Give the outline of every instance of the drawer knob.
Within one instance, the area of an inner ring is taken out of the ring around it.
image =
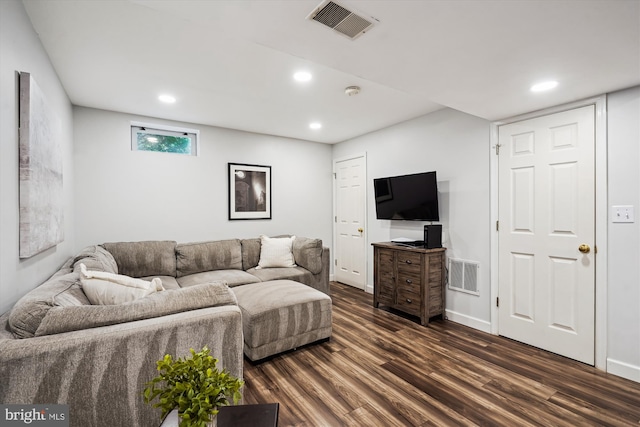
[[[405,260],[406,264],[412,264],[411,260],[406,260],[406,262]]]
[[[410,279],[406,279],[406,283],[411,284],[412,282],[412,280]]]
[[[406,299],[407,304],[408,303],[412,303],[412,300],[410,299]]]

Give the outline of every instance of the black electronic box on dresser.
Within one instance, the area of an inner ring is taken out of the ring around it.
[[[428,249],[421,246],[413,246],[397,244],[392,242],[372,243],[374,250],[374,307],[387,306],[418,317],[422,325],[427,325],[431,317],[441,314],[444,319],[445,301],[445,248],[438,248]]]

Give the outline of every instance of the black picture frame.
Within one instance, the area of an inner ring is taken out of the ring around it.
[[[271,166],[236,163],[228,163],[228,192],[229,220],[258,220],[271,219],[272,215],[271,198]]]

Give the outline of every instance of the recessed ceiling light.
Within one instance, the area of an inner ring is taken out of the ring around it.
[[[313,122],[309,124],[309,126],[310,128],[316,130],[322,128],[322,124],[318,122]]]
[[[165,103],[174,103],[176,102],[176,98],[170,95],[163,94],[158,97],[159,100]]]
[[[311,73],[304,71],[299,71],[294,74],[294,79],[299,82],[306,82],[311,81],[312,77]]]
[[[359,86],[349,86],[345,88],[345,94],[349,96],[354,96],[360,93],[361,89]]]
[[[540,92],[547,91],[553,89],[558,86],[558,82],[556,81],[544,81],[546,82],[541,82],[534,85],[529,89],[533,92]]]

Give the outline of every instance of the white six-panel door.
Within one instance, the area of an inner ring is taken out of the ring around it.
[[[366,169],[365,156],[335,162],[336,184],[336,262],[334,275],[335,280],[364,290],[366,283],[366,272],[365,223],[366,207],[365,203],[366,187]]]
[[[594,364],[595,332],[595,106],[586,106],[581,108],[513,123],[499,127],[499,297],[499,333],[504,336],[587,363]]]

